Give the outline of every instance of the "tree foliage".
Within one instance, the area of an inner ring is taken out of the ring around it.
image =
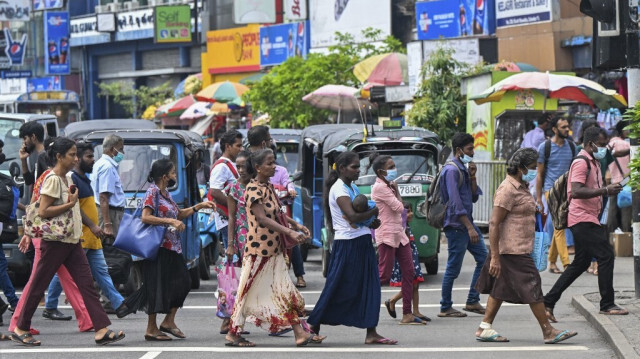
[[[173,90],[169,82],[165,82],[161,86],[155,87],[140,86],[139,88],[135,88],[130,82],[118,81],[116,82],[106,83],[102,82],[98,84],[100,91],[98,96],[111,98],[116,103],[122,106],[128,115],[135,118],[141,116],[149,106],[158,106],[173,95]]]
[[[466,65],[455,60],[453,56],[454,50],[440,46],[423,65],[420,76],[422,81],[417,93],[413,106],[407,115],[410,123],[416,126],[428,129],[436,133],[442,141],[448,142],[455,133],[466,130],[466,99],[461,93],[461,78],[470,71]]]
[[[270,125],[274,127],[287,128],[295,127],[300,128],[324,122],[330,112],[317,109],[303,102],[301,97],[327,84],[335,84],[355,86],[359,83],[352,71],[355,64],[372,55],[393,52],[406,52],[401,42],[390,35],[383,39],[380,30],[368,28],[363,31],[364,43],[357,43],[352,35],[336,32],[337,45],[329,47],[328,53],[311,53],[304,59],[297,57],[288,58],[284,63],[273,68],[269,74],[263,77],[258,81],[248,85],[252,88],[244,96],[245,101],[250,102],[254,111],[262,113],[268,113],[271,119]],[[381,41],[381,45],[377,46],[370,42]]]
[[[624,119],[630,122],[629,126],[624,128],[630,131],[629,138],[640,138],[640,101],[635,104],[633,108],[629,109],[625,112]],[[636,190],[640,190],[640,157],[637,153],[631,160],[629,164],[630,176],[630,180],[629,185],[633,187]]]

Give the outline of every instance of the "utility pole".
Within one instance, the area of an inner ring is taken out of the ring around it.
[[[640,298],[640,191],[634,189],[632,200],[632,222],[634,265],[634,278],[635,294],[636,298]],[[628,78],[628,91],[629,99],[628,104],[631,109],[640,99],[640,68],[630,68],[627,70]],[[638,154],[639,142],[637,138],[631,138],[631,159],[635,158]],[[638,41],[637,34],[635,41]]]

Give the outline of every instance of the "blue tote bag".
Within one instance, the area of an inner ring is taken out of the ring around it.
[[[157,225],[150,225],[142,223],[140,218],[141,212],[140,206],[133,214],[125,213],[121,222],[116,239],[112,246],[144,259],[154,260],[157,256],[158,251],[162,243],[166,227]],[[156,195],[156,206],[153,214],[157,214],[159,201],[159,191]]]
[[[548,233],[543,229],[541,214],[536,214],[535,235],[533,250],[531,256],[539,272],[546,270],[547,266],[548,251],[550,246],[550,237]]]

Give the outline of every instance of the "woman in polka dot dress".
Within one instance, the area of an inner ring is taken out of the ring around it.
[[[250,347],[255,345],[241,336],[246,320],[272,333],[291,327],[294,333],[296,346],[301,346],[311,343],[320,344],[324,338],[305,331],[301,324],[299,317],[304,315],[304,300],[289,276],[280,235],[287,235],[301,242],[311,234],[307,228],[289,219],[290,226],[286,227],[278,223],[278,215],[281,210],[279,202],[270,181],[275,172],[275,156],[269,148],[252,154],[245,167],[253,178],[246,187],[245,197],[248,225],[247,237],[244,249],[242,268],[235,305],[231,319],[230,330],[226,337],[228,346]]]

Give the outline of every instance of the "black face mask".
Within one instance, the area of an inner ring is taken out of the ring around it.
[[[175,186],[176,185],[176,181],[173,179],[169,179],[168,185],[167,183],[168,188],[171,188]]]
[[[93,168],[93,164],[88,164],[84,162],[81,161],[79,166],[81,170],[85,173],[92,173]]]
[[[6,155],[4,153],[0,153],[0,164],[4,163],[6,159]]]

